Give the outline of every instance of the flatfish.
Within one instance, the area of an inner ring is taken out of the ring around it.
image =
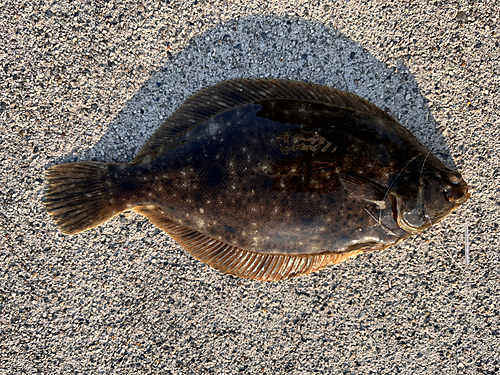
[[[206,89],[189,98],[149,139],[130,164],[79,162],[52,166],[46,173],[47,185],[44,197],[45,207],[63,233],[74,234],[98,226],[124,211],[133,210],[173,237],[185,250],[201,261],[225,273],[258,280],[277,281],[310,273],[368,251],[384,249],[436,223],[468,199],[468,186],[459,173],[450,169],[418,142],[414,136],[383,110],[358,96],[328,87],[301,82],[267,79],[235,79]]]

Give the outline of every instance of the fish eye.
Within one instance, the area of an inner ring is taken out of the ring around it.
[[[461,175],[458,172],[450,171],[448,173],[447,171],[447,176],[446,176],[449,181],[453,184],[459,184],[462,179]]]

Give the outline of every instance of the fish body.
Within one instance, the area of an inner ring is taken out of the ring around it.
[[[420,144],[412,134],[381,109],[357,96],[326,87],[298,82],[274,80],[233,80],[208,88],[193,96],[167,120],[147,142],[134,160],[128,165],[87,162],[63,164],[50,168],[47,173],[48,185],[44,200],[46,207],[64,233],[73,234],[99,225],[121,212],[131,209],[145,216],[154,224],[168,233],[196,258],[226,273],[261,280],[281,280],[315,271],[363,252],[383,249],[438,222],[468,198],[468,186],[458,172],[452,171]]]

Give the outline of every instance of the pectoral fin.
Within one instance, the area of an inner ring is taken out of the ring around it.
[[[387,189],[377,184],[359,177],[347,174],[341,173],[339,175],[339,179],[345,189],[349,191],[350,195],[355,199],[364,201],[376,205],[378,209],[385,209],[386,205],[385,201]]]

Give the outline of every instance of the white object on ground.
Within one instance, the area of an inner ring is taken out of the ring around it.
[[[465,261],[466,265],[469,265],[469,238],[468,225],[466,222],[464,225],[465,234],[464,238],[465,246]]]

